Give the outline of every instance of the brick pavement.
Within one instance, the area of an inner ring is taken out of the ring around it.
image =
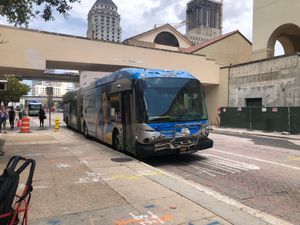
[[[191,156],[172,157],[166,158],[158,164],[157,160],[148,162],[152,165],[166,170],[199,184],[203,185],[232,198],[246,205],[262,211],[267,212],[275,216],[296,224],[300,224],[300,163],[294,165],[299,165],[299,170],[294,170],[263,162],[251,160],[206,150],[201,152],[197,155]],[[258,152],[260,148],[266,151],[271,150],[276,157],[288,157],[286,149],[282,152],[274,152],[275,149],[269,148],[263,145],[259,147],[245,142],[245,147],[241,144],[236,144],[237,149],[245,148],[245,151],[251,151],[248,149],[255,148]],[[231,144],[222,143],[222,148],[229,152],[233,145],[230,141],[227,142]],[[293,150],[289,155],[295,155],[300,154]],[[212,156],[224,158],[223,161],[218,158],[213,158]],[[257,158],[260,156],[255,153]],[[276,149],[278,151],[281,149]]]

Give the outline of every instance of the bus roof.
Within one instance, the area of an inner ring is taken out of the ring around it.
[[[93,86],[97,86],[112,82],[119,78],[135,79],[156,78],[170,77],[174,78],[178,78],[197,79],[189,73],[184,71],[176,70],[165,70],[136,68],[124,68],[115,72],[110,75],[106,76],[95,81],[95,83],[91,85]]]
[[[123,68],[125,69],[121,69],[121,71],[125,71],[131,74],[133,79],[152,78],[163,77],[190,78],[195,78],[189,73],[184,71],[174,70],[164,70],[150,69],[132,68]]]

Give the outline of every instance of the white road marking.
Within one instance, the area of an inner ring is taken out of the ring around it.
[[[201,164],[208,165],[208,166],[216,168],[227,172],[234,173],[240,172],[239,170],[235,170],[235,169],[228,168],[222,165],[218,165],[217,163],[212,162],[208,163],[204,162],[201,162]]]
[[[287,140],[290,142],[296,145],[300,145],[300,140]]]
[[[222,160],[216,159],[216,163],[217,162],[222,165],[223,165],[228,168],[232,168],[237,170],[238,172],[250,170],[243,167],[240,164],[236,163],[229,162],[225,160]],[[205,156],[211,157],[215,156],[210,154],[205,154]],[[225,159],[224,157],[223,159]]]
[[[80,160],[80,164],[83,165],[88,165],[88,162],[85,160]]]
[[[59,168],[66,168],[71,167],[73,166],[66,163],[58,163],[55,165]]]
[[[205,167],[206,168],[201,168],[203,169],[210,172],[215,173],[219,175],[226,175],[226,173],[223,173],[215,170],[209,169]]]
[[[45,189],[49,187],[46,186],[33,186],[34,189]]]
[[[78,178],[80,179],[76,182],[74,183],[77,184],[92,183],[102,182],[101,174],[100,173],[90,172],[86,172],[87,176],[88,177],[82,178]]]
[[[238,173],[251,170],[256,170],[260,169],[260,167],[250,164],[248,164],[229,159],[217,156],[210,154],[201,154],[202,156],[206,156],[209,157],[205,160],[200,161],[200,162],[195,165],[191,165],[191,167],[195,169],[201,173],[207,174],[207,175],[215,177],[217,175],[222,175],[222,176],[232,173],[230,174]]]
[[[216,175],[212,173],[211,173],[205,169],[201,167],[197,167],[193,166],[191,166],[200,172],[198,173],[204,173],[210,176],[214,176],[215,178]]]
[[[215,149],[211,149],[210,151],[213,151],[223,153],[225,154],[239,157],[253,160],[261,162],[263,162],[276,165],[284,167],[291,169],[300,170],[300,167],[297,167],[288,165],[281,163],[265,160],[257,158],[252,157],[239,154],[234,153],[230,153],[228,152]]]
[[[249,170],[257,170],[261,168],[259,167],[254,165],[248,164],[241,162],[240,162],[226,158],[220,157],[221,156],[217,156],[210,154],[201,154],[203,155],[213,157],[221,160],[217,160],[221,163],[221,162],[225,165],[227,165],[231,167],[237,168],[237,169],[246,171]]]

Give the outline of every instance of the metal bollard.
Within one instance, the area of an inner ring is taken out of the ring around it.
[[[54,131],[56,132],[60,131],[59,130],[60,121],[58,117],[55,118],[55,122]]]

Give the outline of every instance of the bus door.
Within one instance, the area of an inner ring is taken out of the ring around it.
[[[131,152],[132,152],[132,141],[133,133],[132,126],[133,118],[132,114],[133,110],[132,111],[133,103],[133,96],[132,92],[128,91],[124,92],[122,92],[122,107],[121,114],[122,112],[123,130],[123,136],[124,150]]]
[[[76,128],[77,119],[76,114],[77,116],[77,112],[76,99],[71,101],[70,102],[70,126],[74,128]]]

